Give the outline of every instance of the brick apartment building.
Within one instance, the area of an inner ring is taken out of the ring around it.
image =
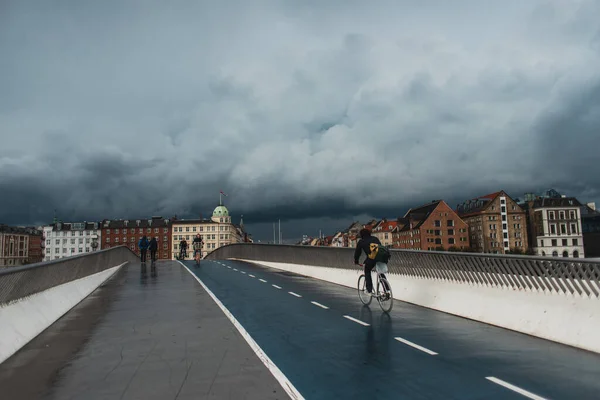
[[[526,212],[514,200],[503,191],[494,193],[466,201],[457,206],[457,214],[468,224],[471,248],[477,252],[503,254],[513,251],[528,252]]]
[[[23,265],[28,263],[29,255],[29,230],[26,228],[9,226],[1,224],[0,227],[0,268],[5,267],[11,267]]]
[[[582,227],[584,249],[585,257],[594,258],[600,258],[600,212],[597,211],[595,203],[589,203],[581,207]]]
[[[171,254],[172,230],[172,219],[168,219],[158,216],[148,219],[126,220],[103,220],[100,227],[102,234],[102,241],[101,248],[104,249],[125,245],[127,246],[139,256],[141,255],[138,246],[139,240],[145,235],[149,240],[153,237],[157,237],[158,245],[157,258],[162,259],[169,259]]]
[[[44,240],[43,231],[32,227],[29,231],[28,257],[27,263],[31,264],[41,262],[42,262],[44,257],[45,242]]]
[[[401,249],[426,250],[448,250],[452,248],[459,249],[465,249],[469,247],[468,231],[468,226],[444,200],[437,200],[428,204],[415,208],[409,210],[404,217],[398,219],[396,228],[393,231],[393,247]]]

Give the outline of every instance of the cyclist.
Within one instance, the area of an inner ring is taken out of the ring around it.
[[[197,234],[192,243],[194,251],[194,259],[196,259],[196,257],[197,253],[200,257],[201,259],[202,253],[201,253],[203,242],[202,238],[200,234]]]
[[[363,250],[367,256],[367,257],[364,262],[364,269],[366,288],[366,293],[372,293],[373,287],[371,272],[376,265],[376,261],[374,259],[370,259],[368,256],[371,253],[370,246],[371,243],[375,243],[381,245],[381,243],[377,237],[371,235],[371,231],[366,228],[362,228],[359,233],[361,239],[358,241],[354,255],[354,263],[359,266],[359,258]]]
[[[187,243],[185,239],[183,238],[182,238],[179,244],[180,248],[180,258],[185,259],[185,257],[187,253]]]

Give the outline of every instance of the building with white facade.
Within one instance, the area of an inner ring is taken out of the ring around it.
[[[222,203],[214,209],[211,219],[177,219],[172,221],[172,259],[176,259],[179,255],[179,244],[182,239],[185,239],[188,245],[187,254],[187,258],[191,259],[194,251],[192,243],[197,234],[200,234],[204,243],[202,250],[202,257],[222,246],[234,243],[251,242],[252,240],[244,229],[243,221],[238,225],[232,223],[228,210]]]
[[[555,197],[537,197],[533,199],[529,198],[523,206],[527,210],[528,226],[528,234],[531,246],[536,255],[542,256],[584,258],[584,249],[581,211],[582,204],[575,198],[555,195]]]
[[[100,248],[101,238],[101,232],[99,222],[89,222],[63,223],[59,221],[47,226],[43,226],[43,238],[45,244],[44,255],[44,261],[48,261],[95,251]]]

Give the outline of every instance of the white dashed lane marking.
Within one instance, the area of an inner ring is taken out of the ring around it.
[[[399,341],[412,347],[422,351],[431,355],[436,355],[439,354],[428,349],[409,341],[405,339],[399,337],[395,337],[395,340]]]
[[[292,295],[301,298],[299,297],[303,297],[302,296],[293,292],[287,292]]]
[[[359,320],[347,315],[344,315],[344,318],[346,318],[352,321],[362,325],[365,326],[370,326],[369,324]]]
[[[283,288],[274,284],[272,284],[272,286],[278,289],[282,289]]]
[[[311,303],[315,305],[324,309],[328,309],[330,308],[326,306],[314,301],[311,301]]]

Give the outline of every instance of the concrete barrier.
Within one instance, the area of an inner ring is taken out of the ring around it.
[[[600,303],[597,298],[576,294],[518,289],[509,287],[477,285],[440,280],[436,280],[390,273],[387,276],[392,288],[395,299],[508,329],[587,350],[600,353],[600,342],[596,339],[600,328]],[[357,288],[358,278],[362,272],[358,267],[354,270],[319,266],[256,260],[230,257],[232,259],[254,263],[315,278],[353,288]],[[562,279],[562,285],[575,285],[567,279]]]
[[[137,256],[127,248],[123,246],[85,255],[77,256],[35,265],[3,270],[0,274],[0,332],[0,364],[6,360],[34,338],[50,326],[94,291],[128,262],[138,260]]]

